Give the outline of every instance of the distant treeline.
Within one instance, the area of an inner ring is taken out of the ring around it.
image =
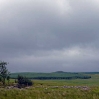
[[[67,80],[74,79],[90,79],[92,77],[90,76],[76,76],[72,77],[34,77],[29,79],[35,79],[44,80],[48,80],[55,79],[53,80],[58,79],[69,79]]]
[[[83,72],[83,74],[99,74],[99,72]]]
[[[66,80],[75,79],[89,79],[92,77],[89,75],[87,75],[83,73],[72,73],[59,71],[58,72],[48,73],[35,73],[31,72],[17,73],[12,73],[11,76],[12,79],[16,79],[18,75],[21,75],[26,77],[30,79],[34,79],[45,80],[49,80],[53,79],[51,80],[58,79],[68,79]]]

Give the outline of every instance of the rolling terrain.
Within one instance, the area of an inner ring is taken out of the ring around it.
[[[15,77],[16,79],[18,75],[21,75],[27,77],[31,79],[39,79],[43,80],[50,79],[88,79],[92,77],[87,73],[77,73],[73,72],[75,73],[70,72],[56,71],[58,72],[46,73],[42,73],[28,72],[16,73],[12,73],[11,76],[11,78],[15,79]]]

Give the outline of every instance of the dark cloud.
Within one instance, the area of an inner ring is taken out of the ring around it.
[[[3,0],[5,1],[0,1],[0,55],[0,59],[2,60],[9,61],[9,67],[13,73],[13,71],[44,71],[46,71],[44,72],[51,71],[59,70],[78,71],[94,71],[98,69],[98,64],[97,60],[99,52],[98,50],[99,48],[98,41],[99,43],[99,31],[98,27],[99,21],[99,8],[98,6],[99,2],[96,0],[89,0],[85,1],[81,0],[72,1],[68,0],[52,0],[54,1],[48,0],[27,0],[20,0],[15,1],[11,0],[7,0],[9,1]],[[24,67],[24,70],[21,69]],[[87,67],[91,67],[90,69]],[[84,68],[86,69],[81,69]]]

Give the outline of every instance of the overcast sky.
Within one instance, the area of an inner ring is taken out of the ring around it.
[[[57,71],[76,72],[97,71],[99,71],[99,0],[0,0],[0,60],[3,61],[10,62],[7,66],[10,72],[23,72],[27,71],[34,72],[52,72]]]

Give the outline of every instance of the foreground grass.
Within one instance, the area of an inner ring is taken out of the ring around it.
[[[0,92],[0,99],[99,99],[99,87],[94,87],[96,88],[91,87],[90,89],[86,90],[85,90],[81,88],[69,88],[57,87],[53,87],[41,86],[43,87],[39,86],[34,86],[36,87],[32,87],[28,89],[2,89],[1,87]]]
[[[92,78],[90,79],[86,79],[82,80],[78,79],[74,80],[34,80],[34,85],[32,87],[21,89],[16,88],[10,89],[4,88],[0,88],[0,99],[99,99],[99,75],[92,75]],[[11,80],[11,82],[12,84],[14,80]],[[85,87],[86,86],[88,87]]]

